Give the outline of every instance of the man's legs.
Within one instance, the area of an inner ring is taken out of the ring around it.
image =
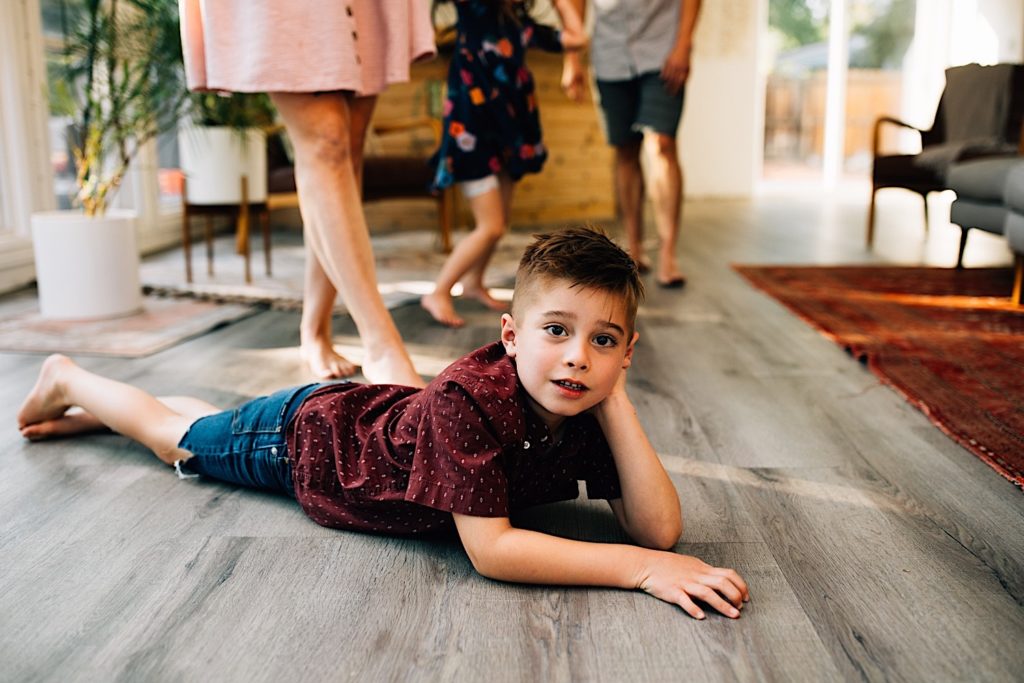
[[[649,267],[643,252],[643,222],[644,182],[641,164],[641,142],[629,142],[615,147],[615,161],[614,178],[617,197],[628,244],[628,252],[638,264],[642,273]]]
[[[648,185],[653,205],[655,221],[660,241],[656,280],[661,286],[681,286],[685,281],[679,267],[677,257],[678,234],[680,229],[683,186],[682,170],[679,162],[676,137],[649,131],[644,135],[644,145],[649,161]]]
[[[80,406],[83,410],[81,424],[91,430],[101,425],[126,436],[148,447],[161,460],[169,465],[191,454],[178,448],[178,444],[193,422],[200,417],[217,412],[217,408],[201,400],[188,397],[176,397],[163,401],[138,388],[90,373],[65,356],[53,355],[44,361],[36,384],[21,406],[17,416],[19,428],[26,437],[33,438],[33,430],[43,428],[49,423],[58,423],[72,406]],[[58,430],[56,434],[65,435],[72,432]],[[168,403],[174,404],[181,412],[170,407]]]

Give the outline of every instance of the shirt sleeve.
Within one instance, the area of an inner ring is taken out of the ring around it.
[[[581,455],[584,463],[584,479],[586,483],[587,498],[592,499],[612,499],[621,498],[621,487],[613,456],[609,445],[596,421],[592,420],[588,428]]]
[[[449,382],[437,391],[423,411],[420,421],[408,487],[405,494],[406,501],[447,512],[486,517],[507,517],[509,513],[508,500],[508,479],[501,461],[502,447],[481,407],[458,383]]]

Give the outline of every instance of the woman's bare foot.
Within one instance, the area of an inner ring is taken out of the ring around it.
[[[358,366],[336,352],[330,339],[324,339],[319,337],[301,341],[300,352],[301,356],[317,379],[325,380],[342,378],[354,375],[358,371]]]
[[[422,387],[426,384],[416,371],[404,347],[399,346],[393,349],[381,348],[366,348],[366,354],[362,366],[363,374],[371,383],[380,384],[395,384],[414,387]]]
[[[28,426],[59,418],[71,407],[65,400],[63,396],[64,391],[62,382],[64,373],[75,367],[74,361],[65,356],[54,353],[45,360],[41,368],[35,385],[20,407],[17,416],[18,427],[21,431]]]
[[[476,299],[489,309],[498,312],[507,312],[510,308],[508,302],[503,301],[493,298],[488,289],[481,287],[468,287],[464,285],[462,296]]]
[[[21,435],[31,441],[36,441],[109,430],[106,426],[90,413],[80,408],[72,407],[61,417],[24,426],[20,428]]]
[[[446,326],[458,328],[464,325],[465,321],[455,313],[452,297],[436,290],[432,294],[424,295],[421,299],[421,306],[438,322]]]

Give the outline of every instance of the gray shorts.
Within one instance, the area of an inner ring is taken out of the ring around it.
[[[644,130],[651,130],[672,137],[676,136],[683,108],[685,85],[677,95],[669,94],[658,71],[645,73],[626,81],[610,81],[596,80],[605,130],[609,145],[618,146],[641,142]]]

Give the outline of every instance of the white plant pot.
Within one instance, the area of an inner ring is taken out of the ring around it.
[[[142,310],[142,301],[135,227],[135,212],[108,210],[103,217],[89,217],[78,211],[39,212],[32,214],[31,220],[37,283],[41,313],[44,318],[59,320],[79,320],[121,317]]]
[[[206,205],[225,204],[239,204],[241,200],[241,178],[246,175],[249,202],[262,202],[266,200],[267,188],[266,141],[264,131],[249,129],[242,132],[228,127],[187,126],[181,129],[178,136],[180,164],[187,181],[187,201],[192,204]]]

